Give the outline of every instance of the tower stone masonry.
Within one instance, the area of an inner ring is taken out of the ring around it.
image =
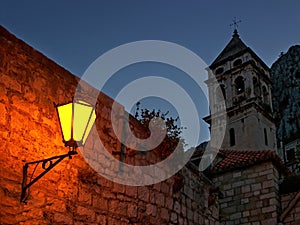
[[[208,70],[208,78],[207,83],[209,92],[211,109],[212,114],[205,118],[206,122],[212,125],[211,122],[217,123],[210,127],[217,133],[222,131],[222,129],[226,129],[222,148],[230,149],[249,150],[263,150],[267,149],[276,150],[276,134],[273,114],[271,92],[271,81],[268,67],[255,53],[252,49],[246,46],[240,38],[236,29],[231,40],[210,66]],[[225,128],[221,123],[218,123],[218,117],[225,116],[218,113],[222,111],[226,111],[227,123]],[[217,79],[218,83],[213,83],[213,76]],[[225,106],[223,103],[223,98],[225,101]],[[213,116],[216,120],[211,120]]]

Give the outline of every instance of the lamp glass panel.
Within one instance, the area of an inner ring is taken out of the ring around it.
[[[93,109],[91,118],[90,119],[88,123],[87,128],[82,141],[84,145],[84,143],[85,143],[88,136],[90,132],[96,118],[95,110]]]
[[[65,105],[59,106],[57,108],[59,116],[60,123],[63,135],[63,137],[64,141],[68,141],[71,140],[72,119],[72,118],[72,103],[70,103]]]
[[[74,103],[74,113],[73,132],[73,137],[75,141],[83,141],[84,136],[86,129],[89,124],[89,120],[94,110],[93,111],[93,107],[90,106],[85,103],[81,102],[79,103]]]

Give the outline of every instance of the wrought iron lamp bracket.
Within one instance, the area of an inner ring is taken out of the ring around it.
[[[26,163],[23,167],[23,178],[22,185],[21,202],[26,202],[26,193],[30,187],[53,168],[63,160],[64,158],[69,157],[69,159],[72,159],[72,156],[78,154],[76,150],[73,148],[66,154],[56,156],[41,160]],[[35,165],[35,167],[31,175],[30,174],[30,179],[28,183],[28,167],[31,165]],[[36,170],[39,165],[41,165],[41,167],[44,171],[42,172],[34,178],[33,177]]]

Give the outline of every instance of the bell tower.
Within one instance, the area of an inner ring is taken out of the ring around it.
[[[265,150],[269,149],[276,150],[276,136],[271,97],[271,83],[269,71],[269,67],[242,41],[235,26],[232,38],[223,50],[208,68],[208,78],[207,82],[210,99],[212,103],[210,107],[215,107],[210,111],[214,113],[205,118],[205,121],[211,125],[212,120],[212,116],[217,117],[218,111],[226,109],[227,127],[215,125],[213,129],[226,129],[222,147],[226,149],[249,150]],[[215,76],[218,84],[212,82],[212,76]],[[225,105],[220,103],[220,99],[225,99]]]

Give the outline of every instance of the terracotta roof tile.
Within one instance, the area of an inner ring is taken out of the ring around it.
[[[227,171],[235,169],[244,168],[255,164],[264,162],[269,161],[273,162],[276,166],[280,168],[282,172],[284,172],[288,175],[292,174],[291,173],[280,158],[275,151],[271,150],[220,150],[219,152],[221,156],[220,156],[222,159],[214,165],[211,172],[214,173],[218,173]]]

